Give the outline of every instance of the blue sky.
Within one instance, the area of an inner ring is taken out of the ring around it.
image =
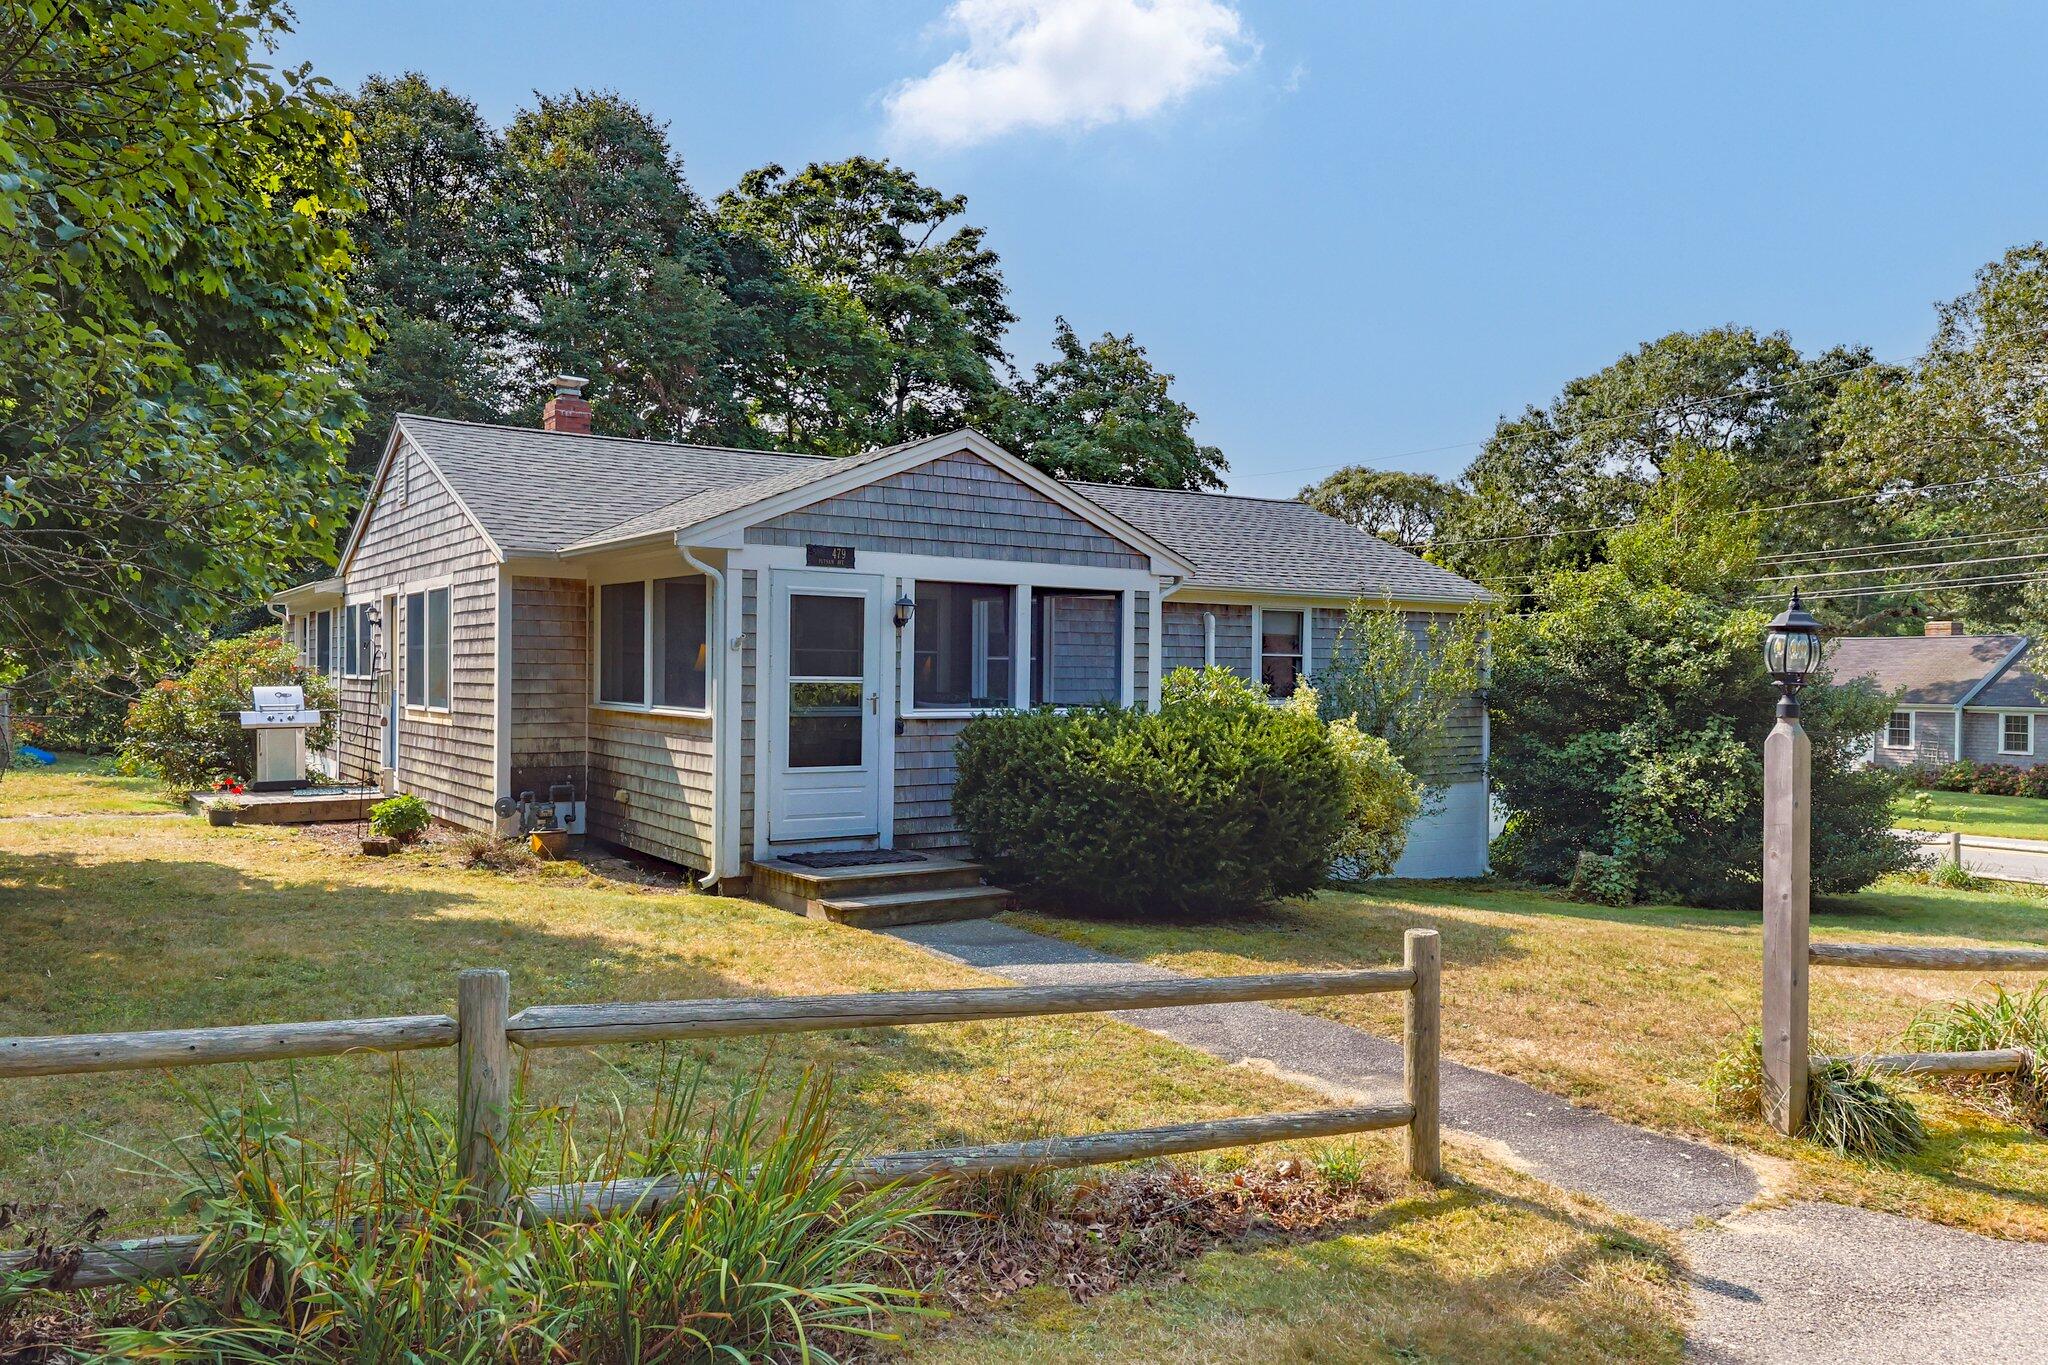
[[[2048,7],[2030,5],[1297,3],[1238,0],[813,0],[803,3],[448,3],[443,0],[294,0],[300,26],[284,53],[343,85],[412,67],[469,96],[501,124],[536,89],[615,88],[666,120],[691,182],[709,198],[751,166],[887,153],[969,204],[1001,255],[1020,319],[1010,343],[1021,363],[1046,356],[1053,316],[1064,313],[1083,334],[1134,331],[1231,461],[1233,490],[1280,496],[1348,461],[1456,474],[1501,414],[1518,411],[1649,337],[1726,322],[1785,329],[1803,349],[1860,340],[1888,360],[1917,355],[1932,329],[1932,307],[2008,246],[2048,234],[2048,178],[2041,161]]]

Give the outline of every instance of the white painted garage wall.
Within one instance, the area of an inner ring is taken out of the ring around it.
[[[1483,780],[1456,784],[1446,789],[1439,808],[1420,817],[1410,826],[1406,847],[1393,871],[1392,876],[1424,878],[1483,876],[1487,870],[1490,810],[1487,787]]]

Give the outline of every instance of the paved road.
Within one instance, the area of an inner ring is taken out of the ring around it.
[[[1719,1149],[1626,1125],[1495,1073],[1447,1062],[1443,1077],[1444,1126],[1497,1143],[1532,1174],[1640,1216],[1683,1229],[1696,1316],[1686,1355],[1698,1365],[1961,1365],[2048,1362],[2048,1247],[2000,1242],[1883,1213],[1818,1203],[1739,1213],[1759,1192],[1746,1165]],[[1338,1097],[1394,1098],[1401,1092],[1399,1045],[1344,1025],[1268,1005],[1250,1003],[1123,1012],[1118,1017],[1231,1062],[1255,1059]],[[1166,978],[1176,974],[991,921],[899,927],[893,935],[951,959],[1027,985]]]
[[[2028,840],[1966,834],[1961,838],[1961,863],[1967,871],[1993,879],[2048,885],[2048,841]],[[1930,863],[1953,856],[1954,843],[1951,834],[1900,830],[1902,834],[1921,847],[1923,861]]]

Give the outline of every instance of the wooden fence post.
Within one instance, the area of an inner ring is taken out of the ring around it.
[[[1404,1095],[1413,1112],[1405,1139],[1408,1171],[1415,1178],[1434,1181],[1441,1177],[1439,1049],[1440,1045],[1441,973],[1439,933],[1432,929],[1407,929],[1404,938],[1404,965],[1414,973],[1414,982],[1404,1001]]]
[[[1804,1127],[1809,1065],[1808,977],[1810,950],[1810,742],[1795,711],[1781,706],[1778,720],[1766,740],[1764,757],[1763,964],[1762,1058],[1765,1081],[1766,1118],[1779,1133],[1796,1136]]]
[[[509,974],[498,969],[468,969],[459,973],[457,1009],[458,1103],[457,1147],[460,1170],[475,1198],[492,1207],[503,1203],[507,1194],[503,1160],[508,1137],[512,1090],[512,1069],[506,1023],[509,1013]]]
[[[1959,829],[1949,832],[1950,860],[1960,869],[1962,865],[1963,835]]]

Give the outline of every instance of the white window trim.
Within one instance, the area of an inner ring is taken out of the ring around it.
[[[1252,607],[1252,678],[1255,685],[1264,688],[1264,661],[1267,656],[1263,643],[1263,614],[1268,611],[1299,613],[1301,624],[1301,666],[1298,676],[1298,687],[1308,685],[1313,669],[1313,633],[1314,609],[1308,606],[1260,604]],[[1267,700],[1274,705],[1284,704],[1290,698],[1274,696],[1268,692]],[[1290,655],[1278,655],[1274,657],[1294,657]]]
[[[2033,712],[2000,712],[1998,716],[1998,752],[2002,755],[2019,755],[2030,756],[2034,754],[2036,720]],[[2015,718],[2024,719],[2027,723],[2027,740],[2024,748],[2008,748],[2006,738],[2006,725],[2008,720]]]
[[[1899,708],[1889,715],[1881,734],[1882,747],[1896,751],[1910,750],[1914,748],[1917,738],[1917,712],[1910,709]],[[1899,714],[1905,714],[1908,719],[1908,737],[1904,744],[1894,743],[1891,738],[1891,718]]]
[[[456,616],[452,576],[407,583],[398,590],[399,606],[404,615],[407,648],[401,651],[399,674],[401,703],[406,714],[427,719],[452,716],[455,685],[453,638]],[[449,638],[444,643],[448,656],[449,702],[445,705],[433,705],[430,700],[430,665],[427,680],[423,681],[422,694],[428,701],[417,703],[410,701],[410,639],[414,625],[409,600],[415,593],[422,596],[422,626],[432,613],[425,599],[436,590],[446,590],[449,596],[448,629]]]
[[[906,575],[900,580],[900,591],[914,602],[919,581],[1010,588],[1012,615],[1011,632],[1012,698],[1008,705],[984,707],[919,707],[915,701],[916,614],[900,634],[897,651],[899,657],[898,718],[922,720],[969,719],[984,715],[1031,709],[1032,660],[1037,644],[1033,635],[1032,591],[1036,588],[1097,594],[1119,598],[1120,628],[1119,694],[1122,706],[1132,704],[1135,668],[1133,613],[1136,589],[1120,583],[1076,583],[1071,574],[1057,575],[1050,581],[1015,573],[1020,566],[1006,562],[964,561],[961,571],[928,572],[920,578]]]
[[[710,657],[716,638],[712,613],[712,592],[710,580],[702,574],[688,572],[655,576],[598,580],[590,583],[590,639],[591,709],[624,714],[707,719],[713,716]],[[696,578],[704,587],[706,618],[706,706],[696,708],[654,704],[655,662],[653,644],[654,606],[654,583],[670,578]],[[643,702],[638,704],[607,699],[602,696],[602,589],[636,582],[642,585],[643,623]]]

